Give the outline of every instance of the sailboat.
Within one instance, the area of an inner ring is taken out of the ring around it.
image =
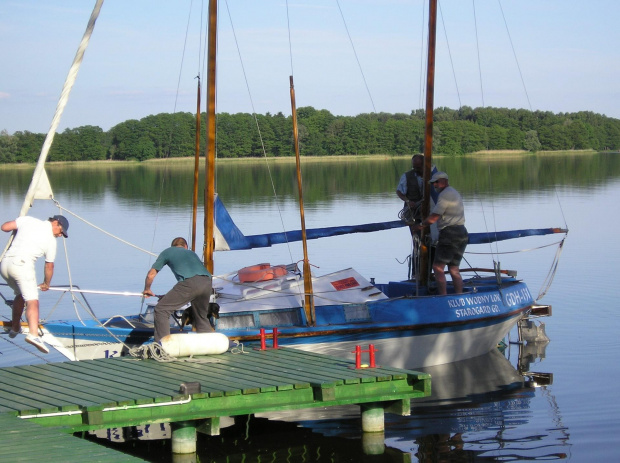
[[[519,321],[533,314],[551,313],[548,307],[538,305],[526,284],[511,273],[494,268],[489,277],[477,277],[465,281],[463,293],[456,294],[450,283],[447,295],[437,295],[428,273],[429,246],[421,246],[420,272],[415,277],[400,281],[376,282],[349,268],[321,276],[312,274],[305,254],[303,269],[295,263],[285,265],[253,264],[233,272],[214,276],[215,300],[219,307],[219,317],[213,319],[216,330],[243,345],[263,348],[284,346],[348,358],[354,350],[368,355],[378,364],[412,368],[444,364],[475,357],[491,351]],[[214,251],[248,249],[351,233],[372,232],[406,226],[401,220],[397,221],[306,230],[303,220],[301,230],[247,236],[239,230],[214,190],[215,139],[215,66],[217,1],[210,0],[210,10],[207,120],[208,134],[206,170],[204,264],[214,274]],[[41,326],[45,341],[69,359],[78,360],[125,355],[132,349],[153,340],[153,306],[142,313],[94,320],[47,321]],[[435,29],[437,9],[436,0],[430,0],[424,184],[426,188],[423,213],[428,216],[430,198],[429,185],[432,151]],[[558,227],[487,233],[470,233],[470,243],[486,243],[503,239],[566,232]],[[191,327],[182,325],[181,314],[172,322],[180,332],[190,331]],[[294,92],[291,78],[291,100],[295,117]],[[300,210],[303,219],[303,204],[300,185]],[[66,290],[81,293],[73,287]],[[35,174],[33,182],[39,181]]]

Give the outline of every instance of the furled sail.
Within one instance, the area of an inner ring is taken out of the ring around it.
[[[301,230],[245,236],[235,224],[217,194],[215,200],[215,220],[216,224],[215,239],[215,250],[220,251],[249,249],[265,247],[283,243],[301,241],[302,237]],[[307,239],[315,239],[348,234],[374,232],[396,228],[405,227],[406,223],[400,220],[394,221],[318,228],[306,230]],[[480,244],[527,236],[544,235],[564,232],[564,230],[556,228],[544,228],[482,233],[469,233],[469,244]]]
[[[542,228],[538,229],[530,229],[514,230],[480,233],[469,233],[469,244],[482,244],[511,239],[532,236],[539,236],[558,233],[567,233],[568,230],[560,228]]]

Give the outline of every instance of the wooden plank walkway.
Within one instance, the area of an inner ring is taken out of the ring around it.
[[[14,416],[15,421],[26,421],[48,426],[63,426],[69,432],[161,422],[177,422],[289,409],[298,409],[349,404],[380,404],[389,412],[408,414],[412,398],[430,396],[430,378],[428,374],[392,368],[354,369],[352,361],[291,349],[281,348],[262,351],[254,350],[239,354],[227,353],[220,355],[194,358],[197,362],[178,361],[166,363],[153,360],[139,360],[127,357],[4,368],[0,370],[0,413]],[[201,392],[188,395],[179,393],[181,383],[200,382]]]
[[[26,420],[19,420],[13,414],[3,413],[0,417],[0,429],[2,429],[2,438],[0,442],[0,460],[4,462],[24,462],[41,461],[69,463],[73,462],[106,463],[122,463],[141,462],[145,460],[125,454],[90,441],[77,438],[53,428],[46,428]]]

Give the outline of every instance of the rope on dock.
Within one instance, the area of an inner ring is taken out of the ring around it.
[[[177,358],[167,353],[159,343],[154,342],[152,343],[146,344],[133,348],[129,349],[128,353],[133,357],[140,359],[140,360],[151,359],[161,362],[174,362],[178,361],[182,362],[205,363],[219,363],[219,360],[212,358],[202,358],[198,359],[191,356],[184,358]]]
[[[236,340],[231,341],[233,345],[230,349],[230,352],[234,354],[246,354],[249,352],[244,351],[244,347],[243,344]]]
[[[144,344],[140,346],[129,349],[128,353],[133,357],[141,359],[153,359],[160,362],[170,362],[177,361],[178,359],[168,354],[159,343],[152,343],[148,344]]]

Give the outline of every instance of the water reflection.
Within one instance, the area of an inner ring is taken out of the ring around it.
[[[411,417],[387,416],[384,446],[362,441],[357,408],[316,410],[256,421],[262,437],[224,434],[217,438],[200,435],[200,461],[231,455],[273,461],[361,461],[365,448],[384,448],[384,453],[426,461],[433,458],[471,459],[477,461],[499,460],[560,459],[570,450],[569,432],[550,384],[543,383],[545,347],[526,345],[521,348],[510,345],[510,357],[520,350],[519,362],[494,357],[456,364],[433,375],[433,397],[415,403]],[[596,354],[596,361],[584,355],[579,371],[592,377],[612,363],[616,337],[609,330],[616,320],[609,288],[614,288],[612,280],[593,280],[595,291],[583,291],[583,275],[594,273],[592,254],[578,251],[591,249],[592,227],[575,227],[579,222],[594,224],[602,216],[593,205],[603,203],[618,192],[618,184],[608,180],[620,178],[620,157],[616,154],[531,156],[512,158],[444,158],[436,160],[468,197],[480,196],[481,201],[468,200],[468,221],[476,231],[484,231],[479,203],[491,197],[498,229],[507,229],[502,219],[528,227],[526,212],[535,215],[534,227],[562,225],[552,216],[557,207],[552,189],[566,189],[563,199],[573,241],[562,281],[554,283],[556,301],[565,310],[553,319],[556,346],[555,373],[573,372],[573,359],[563,352],[573,352],[573,328],[597,333],[578,337],[589,339],[587,352]],[[72,165],[51,165],[48,170],[55,194],[63,205],[121,237],[144,248],[159,251],[188,228],[191,188],[185,176],[192,168],[175,163],[126,166],[104,165],[83,170]],[[380,161],[360,160],[304,164],[307,216],[313,226],[395,219],[400,206],[393,193],[397,180],[410,163],[406,157]],[[68,246],[82,288],[140,292],[151,259],[96,234],[78,220],[72,220],[73,233]],[[314,262],[321,265],[320,273],[338,270],[345,264],[371,277],[382,273],[386,279],[403,279],[407,272],[395,259],[409,253],[408,231],[397,229],[372,238],[359,235],[310,244]],[[218,168],[218,189],[245,233],[274,232],[280,217],[266,214],[273,201],[263,166],[230,163]],[[605,393],[614,386],[612,368],[612,381],[598,383],[585,395],[581,383],[562,384],[563,402],[573,413],[572,431],[591,436],[600,444],[602,435],[615,435],[618,426],[601,424],[600,415],[613,412],[614,402],[605,399]],[[32,167],[0,167],[0,198],[7,216],[17,214],[32,173]],[[509,254],[502,256],[502,268],[517,268],[533,290],[548,272],[539,255]],[[254,262],[289,262],[289,254],[274,247],[250,258],[246,253],[218,255],[218,272],[232,271]],[[153,461],[171,461],[169,442],[138,439],[122,444],[125,452],[145,445],[144,458]],[[93,302],[99,316],[137,312],[140,302],[101,297]],[[291,164],[277,164],[275,170],[280,198],[294,198],[295,191]],[[15,359],[26,343],[10,344],[6,335],[0,343],[2,365],[26,363]],[[612,257],[618,242],[610,232],[597,234],[598,245]],[[589,305],[601,309],[584,324],[573,323]],[[43,302],[45,316],[75,318],[73,311],[47,313],[54,303]],[[54,280],[57,285],[69,283],[59,262]],[[606,452],[606,446],[585,446],[584,452]],[[134,431],[116,430],[125,440],[137,437]],[[51,212],[34,206],[32,215],[46,217]],[[606,214],[606,227],[613,230],[615,215]],[[54,359],[52,355],[36,359],[27,353],[35,364]],[[479,184],[475,177],[492,178],[492,184]],[[298,222],[287,223],[287,228],[298,228]],[[281,431],[284,437],[269,439]],[[476,267],[475,256],[467,256]],[[603,338],[608,348],[600,347]],[[533,390],[534,382],[542,386]]]
[[[88,433],[92,436],[114,443],[114,447],[125,453],[158,462],[240,462],[245,461],[296,462],[399,462],[410,461],[408,453],[397,449],[385,447],[382,436],[370,436],[366,439],[359,440],[336,436],[323,436],[307,428],[300,427],[293,422],[277,421],[251,416],[239,416],[217,436],[211,437],[198,433],[197,453],[190,455],[171,455],[170,426],[166,424],[127,428],[117,428]]]
[[[457,185],[460,192],[468,197],[478,192],[487,195],[514,195],[534,189],[541,190],[566,186],[592,188],[620,176],[620,158],[617,154],[599,153],[595,154],[561,154],[505,156],[446,157],[435,160],[440,168],[450,173],[451,184]],[[46,168],[56,196],[70,195],[88,203],[100,202],[109,192],[127,202],[160,205],[164,208],[175,207],[190,207],[192,200],[193,159],[138,164],[107,163],[97,164],[51,164]],[[401,174],[410,168],[410,157],[361,157],[319,162],[309,159],[302,164],[304,183],[304,201],[309,206],[341,194],[365,196],[394,190]],[[277,185],[277,194],[282,200],[295,199],[297,190],[294,162],[267,160],[250,163],[232,161],[220,163],[217,168],[217,190],[224,202],[246,205],[274,197],[273,185]],[[0,195],[24,194],[31,179],[33,166],[0,166]]]
[[[560,411],[546,385],[538,388],[532,378],[521,374],[502,352],[495,350],[481,357],[451,364],[426,368],[432,375],[432,396],[412,402],[412,416],[386,415],[386,433],[362,434],[358,407],[350,406],[279,412],[237,417],[222,423],[221,435],[212,437],[199,434],[196,461],[228,462],[235,461],[271,461],[275,462],[324,461],[344,462],[365,461],[377,462],[509,461],[566,459],[569,447],[568,430],[562,423]],[[170,433],[168,424],[99,431],[95,435],[111,442],[128,442],[121,447],[124,452],[146,457],[151,461],[179,461],[172,458],[169,441]],[[517,366],[526,373],[539,368],[538,362],[545,357],[545,343],[527,343],[510,347],[518,352]],[[531,404],[544,399],[548,405],[544,410]],[[165,439],[156,444],[152,439]]]

